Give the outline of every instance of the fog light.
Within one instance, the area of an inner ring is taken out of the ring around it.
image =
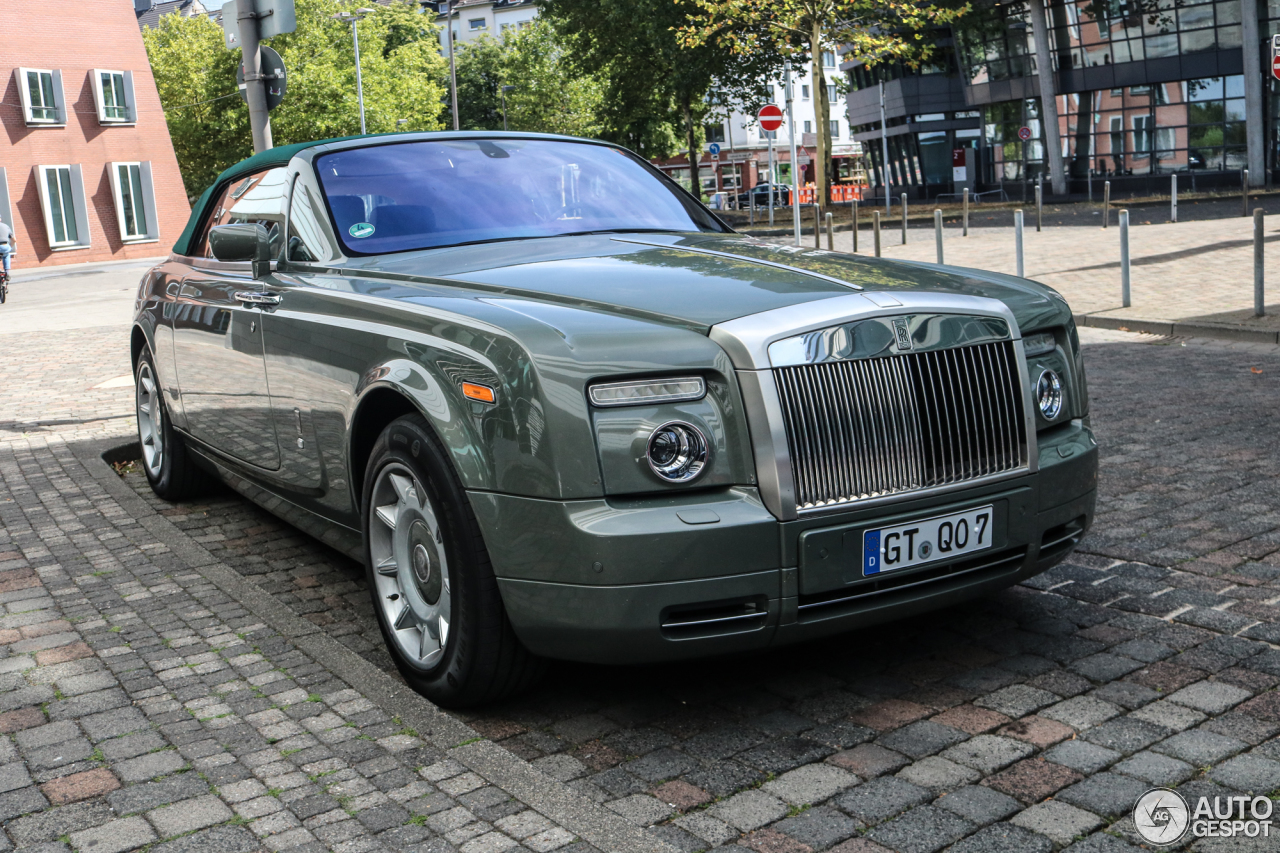
[[[679,483],[690,482],[699,476],[706,467],[709,452],[707,440],[698,429],[686,423],[672,422],[659,427],[651,434],[647,448],[647,456],[650,467],[657,476],[666,482]]]
[[[1060,414],[1063,402],[1063,390],[1061,381],[1057,373],[1051,369],[1045,369],[1041,374],[1037,383],[1036,395],[1039,409],[1043,417],[1047,420],[1052,421]]]

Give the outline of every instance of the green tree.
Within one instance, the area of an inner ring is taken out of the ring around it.
[[[699,192],[698,162],[705,136],[704,125],[710,116],[725,116],[733,106],[754,106],[766,99],[764,84],[778,69],[782,60],[771,32],[758,27],[755,52],[737,51],[736,45],[718,40],[704,40],[695,45],[682,43],[679,29],[690,25],[689,10],[670,0],[543,0],[542,13],[571,43],[575,63],[587,72],[601,76],[607,83],[602,116],[604,137],[654,157],[668,156],[683,143],[689,153],[692,191]]]
[[[817,155],[815,159],[815,185],[820,188],[823,206],[829,202],[831,137],[829,117],[830,111],[823,55],[844,46],[869,66],[894,60],[916,68],[937,50],[935,28],[955,21],[970,8],[964,0],[915,0],[906,4],[897,0],[675,0],[684,7],[693,7],[692,22],[680,28],[681,43],[692,48],[712,43],[749,56],[765,47],[762,40],[766,35],[784,44],[791,54],[809,56],[817,127]]]
[[[195,195],[207,187],[221,170],[252,153],[247,108],[239,97],[235,77],[241,52],[225,50],[221,29],[206,16],[166,15],[143,35],[188,194]],[[287,93],[282,104],[271,113],[273,141],[278,145],[359,133],[360,124],[351,27],[332,16],[355,5],[334,0],[296,0],[297,30],[266,42],[280,53],[289,75]],[[384,6],[374,4],[372,12],[360,22],[361,63],[367,128],[370,133],[439,129],[446,63],[439,54],[438,27],[413,0],[403,0]]]
[[[582,72],[570,64],[566,46],[546,21],[536,19],[526,27],[506,30],[500,40],[485,36],[458,47],[457,70],[460,127],[467,129],[501,129],[503,121],[500,86],[515,86],[506,96],[508,129],[592,137],[599,136],[601,129],[600,115],[606,90],[597,75]]]

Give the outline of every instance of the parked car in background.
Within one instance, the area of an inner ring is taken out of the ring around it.
[[[293,145],[267,150],[225,171],[200,200],[171,255],[142,278],[131,337],[143,471],[157,494],[173,501],[198,493],[210,475],[364,564],[375,613],[388,648],[407,682],[442,706],[488,702],[530,684],[546,657],[610,663],[661,661],[754,650],[873,625],[1007,587],[1057,564],[1076,546],[1094,518],[1097,458],[1080,344],[1067,303],[1051,288],[1005,275],[768,244],[737,233],[645,161],[612,144],[515,133],[408,133]]]
[[[753,196],[756,207],[768,207],[770,192],[772,191],[775,206],[786,206],[790,205],[791,189],[788,185],[772,184],[765,182],[756,185],[746,192],[740,193],[736,196],[739,209],[751,206]]]

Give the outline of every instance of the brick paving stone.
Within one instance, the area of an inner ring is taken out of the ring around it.
[[[1066,845],[1079,836],[1086,834],[1102,825],[1104,821],[1096,815],[1062,802],[1048,801],[1033,806],[1011,818],[1011,823],[1038,833],[1047,837],[1057,845]]]
[[[939,756],[985,774],[990,774],[1034,753],[1035,748],[1018,740],[991,735],[978,735],[963,743],[949,748]]]
[[[675,780],[666,783],[652,790],[652,795],[661,801],[683,811],[711,802],[712,798],[709,793],[682,780]]]
[[[1195,709],[1204,713],[1218,715],[1228,710],[1251,696],[1249,691],[1233,685],[1214,681],[1202,681],[1183,688],[1169,697],[1169,701]]]
[[[1074,736],[1073,730],[1064,724],[1036,715],[1032,715],[1010,723],[997,730],[997,734],[1026,742],[1037,748],[1044,749],[1053,744]]]
[[[972,705],[962,705],[947,710],[931,718],[933,722],[942,724],[965,732],[971,735],[975,735],[989,732],[1009,722],[1009,718],[997,712]]]
[[[1080,774],[1069,768],[1039,759],[1026,759],[996,774],[983,779],[982,783],[1026,803],[1038,802],[1082,778]]]
[[[41,786],[41,790],[53,805],[57,806],[82,800],[96,798],[120,787],[120,782],[111,771],[105,768],[98,768],[77,773],[55,779]]]
[[[977,699],[974,704],[1003,714],[1014,719],[1026,716],[1058,701],[1061,697],[1054,693],[1026,685],[1013,685]]]
[[[1252,794],[1264,794],[1280,788],[1280,763],[1255,755],[1248,754],[1236,756],[1213,768],[1208,775],[1212,779],[1230,788]]]
[[[776,830],[813,850],[824,850],[854,835],[860,827],[860,823],[833,808],[825,806],[819,806],[804,811],[793,817],[788,817],[773,825]]]
[[[981,774],[975,770],[937,756],[931,756],[906,766],[897,773],[898,777],[917,785],[936,791],[950,790],[977,781]]]
[[[876,744],[861,744],[850,749],[838,752],[827,759],[829,763],[850,771],[863,778],[870,778],[894,772],[911,762],[905,756]]]
[[[1128,754],[1144,748],[1170,735],[1172,730],[1162,726],[1131,717],[1123,717],[1105,723],[1086,731],[1083,736],[1088,741]]]
[[[891,731],[907,724],[924,718],[930,715],[930,709],[917,703],[901,700],[891,699],[873,705],[855,714],[852,718],[854,722],[882,732]]]
[[[1067,740],[1046,751],[1043,756],[1045,759],[1072,769],[1084,775],[1091,775],[1109,766],[1122,758],[1122,753],[1082,740]]]
[[[1152,750],[1186,761],[1196,767],[1201,767],[1217,763],[1248,748],[1247,743],[1202,729],[1197,729],[1192,731],[1182,732],[1152,746]]]
[[[96,853],[120,853],[140,847],[154,840],[156,836],[145,820],[140,817],[129,817],[108,822],[100,826],[71,833],[69,839],[72,846],[78,850]]]
[[[983,828],[949,848],[948,853],[1050,853],[1054,848],[1053,843],[1046,837],[1010,823],[998,823]]]
[[[740,840],[738,847],[750,849],[762,853],[810,853],[811,848],[772,828],[767,828],[752,832]]]
[[[867,836],[870,840],[902,853],[933,853],[964,837],[975,828],[973,824],[950,812],[928,805],[922,805],[911,810],[899,817],[875,827],[868,832]]]
[[[787,813],[787,806],[779,799],[759,790],[747,790],[711,807],[709,814],[745,832],[753,830],[777,820]]]
[[[1173,787],[1190,778],[1195,774],[1196,768],[1185,762],[1150,751],[1143,751],[1116,763],[1111,769],[1118,773],[1122,773],[1148,782],[1155,786]]]
[[[949,746],[964,741],[967,736],[964,732],[934,722],[929,719],[908,724],[880,737],[877,743],[887,748],[904,754],[916,759],[935,754]]]
[[[1198,724],[1206,719],[1206,715],[1187,706],[1175,703],[1171,699],[1154,702],[1134,711],[1129,715],[1131,719],[1144,721],[1172,731],[1186,730]]]
[[[1139,848],[1104,832],[1099,832],[1077,842],[1066,848],[1067,853],[1138,853]]]
[[[1055,798],[1082,809],[1106,817],[1111,817],[1126,814],[1141,795],[1151,787],[1148,783],[1115,773],[1105,772],[1090,777],[1057,793]]]
[[[792,770],[765,784],[761,789],[795,806],[802,806],[824,801],[859,782],[857,776],[835,766],[824,764],[815,764]]]
[[[1121,714],[1122,709],[1110,703],[1088,696],[1076,696],[1039,711],[1040,716],[1063,723],[1077,730],[1083,730],[1102,723]]]
[[[984,826],[1006,818],[1022,809],[1021,805],[1017,800],[985,786],[975,785],[960,788],[952,792],[944,794],[934,801],[934,805],[952,812],[978,826]]]
[[[896,777],[882,777],[852,788],[836,799],[835,806],[855,818],[868,824],[875,824],[900,813],[911,807],[930,801],[934,797],[929,790]]]

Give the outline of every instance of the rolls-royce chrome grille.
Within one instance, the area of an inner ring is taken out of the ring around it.
[[[1026,426],[1014,343],[1003,341],[942,350],[774,369],[787,433],[798,509],[812,509],[879,496],[954,484],[1020,469],[1027,464]]]

